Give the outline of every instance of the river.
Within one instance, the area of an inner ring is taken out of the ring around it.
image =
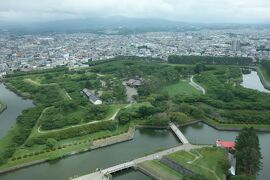
[[[263,92],[270,93],[270,91],[264,88],[263,84],[261,82],[257,72],[253,70],[252,70],[250,74],[243,74],[243,82],[241,84],[243,87],[256,90]]]
[[[8,89],[6,88],[4,84],[0,83],[0,100],[7,105],[8,108],[4,111],[5,112],[0,113],[0,138],[2,138],[5,134],[6,136],[7,131],[15,124],[17,116],[19,116],[24,109],[27,109],[34,106],[33,102],[31,100],[27,100],[23,99]]]

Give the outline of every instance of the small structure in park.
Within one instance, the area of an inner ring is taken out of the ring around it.
[[[86,88],[85,87],[82,91],[89,99],[89,101],[96,105],[98,105],[102,104],[102,100],[88,89]]]
[[[231,166],[229,170],[232,175],[236,175],[236,160],[233,154],[234,154],[235,150],[235,144],[236,146],[235,142],[231,141],[225,141],[217,140],[216,142],[216,146],[219,147],[227,149],[228,153],[228,159],[230,163]]]
[[[231,141],[225,141],[217,140],[216,142],[216,146],[219,147],[225,148],[226,149],[230,151],[235,150],[235,142]]]
[[[143,79],[141,78],[137,78],[139,79],[129,79],[126,84],[131,87],[137,87],[143,85]]]

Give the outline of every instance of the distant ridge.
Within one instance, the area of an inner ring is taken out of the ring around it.
[[[0,22],[0,29],[7,29],[12,32],[29,33],[63,32],[100,32],[101,30],[108,29],[118,30],[122,33],[124,32],[128,33],[133,32],[140,32],[163,31],[177,31],[194,30],[198,30],[203,28],[220,29],[228,28],[251,27],[252,24],[247,25],[243,24],[215,24],[197,23],[193,23],[177,21],[173,21],[161,19],[132,18],[118,16],[103,18],[99,17],[96,17],[84,19],[77,19],[63,20],[43,22],[14,23]],[[270,25],[262,24],[256,24],[256,27],[263,27],[270,28]]]

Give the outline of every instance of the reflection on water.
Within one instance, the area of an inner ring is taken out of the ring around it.
[[[263,84],[262,84],[258,75],[256,71],[251,71],[251,73],[249,74],[243,74],[243,82],[240,84],[244,87],[251,89],[258,90],[258,91],[270,93],[270,91],[264,88]]]
[[[130,169],[131,170],[126,170],[121,172],[114,176],[113,175],[113,180],[151,180],[151,178],[145,175],[139,171],[135,171]]]
[[[141,128],[139,131],[140,134],[146,136],[150,137],[154,136],[163,137],[167,137],[171,135],[169,133],[168,135],[168,130],[166,129],[151,129],[151,130],[150,132],[148,128]]]

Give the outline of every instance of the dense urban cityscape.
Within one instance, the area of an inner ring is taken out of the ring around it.
[[[236,29],[210,30],[180,32],[152,32],[139,34],[121,35],[98,34],[84,33],[79,33],[67,34],[69,33],[42,35],[13,35],[5,31],[0,36],[0,73],[3,75],[17,69],[28,71],[34,69],[52,68],[57,66],[66,65],[70,67],[85,67],[88,61],[94,61],[108,59],[118,56],[131,56],[159,58],[165,60],[171,55],[182,55],[213,56],[249,57],[256,61],[270,58],[270,29]]]

